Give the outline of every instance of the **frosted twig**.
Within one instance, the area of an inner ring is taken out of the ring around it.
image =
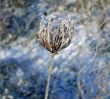
[[[106,17],[102,23],[100,25],[99,23],[98,30],[99,30],[101,26],[107,22],[109,18],[108,19],[108,15],[104,6],[104,4],[103,0],[101,0],[101,3]]]
[[[97,54],[99,47],[97,44],[95,52],[91,60],[91,62],[93,62]]]
[[[45,95],[45,99],[48,99],[49,89],[50,82],[51,74],[53,68],[53,64],[54,54],[51,53],[51,59],[50,66],[48,70],[48,77],[46,87]]]
[[[81,72],[85,70],[86,68],[87,70],[87,66],[85,65],[78,73],[78,87],[81,94],[82,99],[85,99],[84,94],[81,87],[80,82],[80,76]]]
[[[105,68],[109,66],[101,66],[101,67],[93,69],[90,73],[94,72],[98,70],[104,69]]]
[[[81,5],[82,3],[81,8],[83,12],[83,16],[85,13],[84,4],[83,0],[80,0],[81,3]]]
[[[104,6],[104,4],[103,0],[101,0],[101,3],[105,14],[107,19],[108,19],[108,16],[106,10]]]
[[[100,98],[103,99],[108,98],[109,95],[110,97],[110,93]]]

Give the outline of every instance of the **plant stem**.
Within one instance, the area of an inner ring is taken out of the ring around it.
[[[45,99],[48,99],[49,89],[50,82],[51,74],[53,67],[53,63],[54,55],[55,54],[51,53],[51,57],[50,66],[48,70],[48,77],[46,87],[45,95]]]

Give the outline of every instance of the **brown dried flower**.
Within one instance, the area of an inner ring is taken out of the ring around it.
[[[55,54],[62,49],[66,48],[70,43],[72,39],[73,31],[72,25],[70,20],[68,19],[64,20],[66,19],[58,20],[56,17],[54,18],[49,19],[49,20],[45,18],[45,19],[43,18],[40,23],[40,30],[38,34],[39,41],[43,47],[44,47],[50,51],[50,52]]]

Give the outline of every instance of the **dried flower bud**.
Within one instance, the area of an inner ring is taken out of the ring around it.
[[[60,18],[60,20],[57,18],[56,17],[48,19],[46,17],[42,19],[40,23],[40,30],[38,34],[39,41],[43,47],[44,47],[50,51],[50,52],[55,54],[56,53],[62,49],[67,47],[70,43],[72,38],[73,32],[73,30],[71,22],[68,18],[68,21],[67,19],[65,20]]]

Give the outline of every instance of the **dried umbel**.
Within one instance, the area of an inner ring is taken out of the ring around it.
[[[54,17],[51,18],[47,17],[43,17],[40,23],[40,30],[38,34],[38,37],[39,41],[42,45],[44,47],[50,51],[51,53],[51,59],[50,66],[48,70],[48,77],[46,87],[45,95],[45,99],[48,99],[49,89],[51,74],[53,68],[53,64],[54,54],[55,54],[62,49],[67,47],[70,43],[72,39],[73,31],[72,25],[70,20],[68,19],[63,18],[59,18],[54,16]]]
[[[70,20],[68,18],[66,19],[58,19],[57,17],[51,18],[49,19],[45,17],[45,18],[42,19],[40,23],[40,30],[38,34],[39,41],[43,47],[44,47],[50,51],[50,52],[55,54],[62,49],[67,47],[70,43],[72,39],[73,31],[72,25]]]

